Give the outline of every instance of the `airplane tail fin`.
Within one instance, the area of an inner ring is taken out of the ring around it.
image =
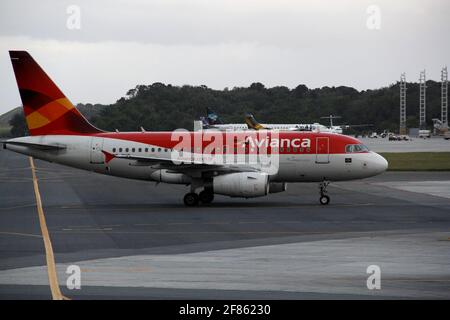
[[[30,135],[83,135],[104,132],[91,125],[79,111],[72,104],[43,70],[35,61],[27,51],[9,51],[17,83],[23,106],[25,116]]]
[[[267,129],[259,123],[258,123],[252,114],[247,114],[245,117],[245,121],[249,129],[260,130]]]
[[[222,124],[224,123],[222,121],[216,113],[209,108],[208,107],[206,108],[207,114],[206,120],[207,119],[209,125]]]

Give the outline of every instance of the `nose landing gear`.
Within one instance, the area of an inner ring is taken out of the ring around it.
[[[321,205],[328,205],[330,201],[330,197],[327,194],[327,186],[328,186],[330,182],[325,180],[319,184],[320,196],[319,200]]]

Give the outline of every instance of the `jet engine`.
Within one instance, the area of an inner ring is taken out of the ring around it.
[[[218,176],[213,178],[213,192],[216,194],[220,194],[235,197],[244,197],[246,198],[264,196],[269,193],[269,177],[266,173],[252,172],[241,172],[239,173],[232,173]]]

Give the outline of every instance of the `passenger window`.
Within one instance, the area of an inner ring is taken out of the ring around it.
[[[155,148],[151,148],[151,152],[155,152]]]
[[[113,148],[112,151],[114,154],[116,152],[116,148]]]
[[[158,152],[161,152],[161,148],[158,148]]]
[[[145,148],[145,152],[147,153],[149,149],[147,148]]]
[[[142,152],[142,149],[140,148],[138,148],[138,152]]]
[[[121,153],[122,152],[122,148],[119,148],[119,152]]]
[[[132,148],[132,152],[135,152],[135,148]]]
[[[129,152],[129,148],[127,148],[126,147],[125,152]]]

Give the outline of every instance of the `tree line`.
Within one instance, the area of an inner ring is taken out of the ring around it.
[[[284,86],[266,87],[261,83],[257,82],[247,87],[226,88],[222,90],[211,89],[206,86],[174,86],[169,84],[155,83],[148,85],[139,85],[129,91],[113,104],[105,105],[79,104],[77,108],[96,126],[107,131],[138,131],[142,127],[149,131],[173,130],[179,128],[193,129],[193,121],[205,115],[207,106],[215,111],[224,122],[242,123],[246,113],[252,113],[260,123],[308,123],[319,122],[326,125],[328,121],[320,118],[331,114],[343,117],[336,124],[369,124],[373,126],[352,129],[362,131],[383,130],[398,131],[399,121],[399,83],[378,89],[359,91],[351,87],[343,86],[334,87],[310,88],[302,84],[292,89]],[[407,127],[418,127],[419,111],[419,83],[407,83]],[[427,124],[432,128],[432,118],[440,118],[440,82],[429,80],[427,84]],[[25,128],[23,114],[17,114],[11,121],[11,135],[16,136],[23,135]]]

